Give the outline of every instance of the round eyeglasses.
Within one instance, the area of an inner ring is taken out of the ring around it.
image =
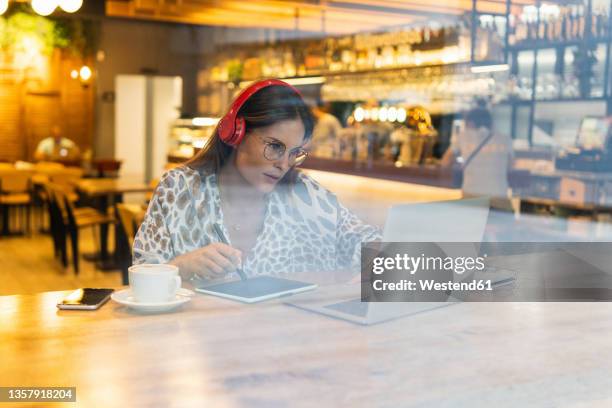
[[[280,159],[284,156],[286,151],[286,147],[283,143],[275,141],[268,141],[262,140],[264,144],[264,151],[263,153],[265,158],[270,161],[276,161]],[[304,149],[299,147],[289,151],[288,161],[290,166],[292,167],[301,165],[306,159],[309,153]]]

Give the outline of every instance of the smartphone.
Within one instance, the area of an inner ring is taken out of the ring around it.
[[[114,291],[113,289],[99,288],[82,288],[84,289],[79,289],[71,293],[56,305],[59,309],[76,310],[95,310],[99,308],[108,301],[111,295]]]

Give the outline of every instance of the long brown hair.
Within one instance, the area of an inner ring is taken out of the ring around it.
[[[314,125],[314,119],[312,113],[299,94],[289,87],[273,85],[259,90],[248,99],[239,110],[237,116],[244,118],[247,135],[252,130],[273,125],[285,120],[301,119],[305,130],[303,138],[305,143],[311,138]],[[193,169],[198,170],[204,167],[210,168],[213,172],[218,173],[221,168],[226,165],[234,149],[220,139],[217,127],[206,146],[185,164]],[[295,179],[296,173],[295,169],[291,168],[282,179],[280,183],[287,183]]]

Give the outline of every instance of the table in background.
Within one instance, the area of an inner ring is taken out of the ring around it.
[[[49,292],[36,295],[0,297],[0,353],[2,386],[76,386],[77,402],[71,406],[121,406],[138,407],[161,406],[193,407],[398,406],[407,407],[440,406],[528,407],[533,406],[611,406],[612,400],[610,373],[612,369],[612,303],[465,303],[369,327],[364,327],[286,306],[277,300],[249,306],[200,294],[176,312],[156,315],[139,315],[111,302],[98,311],[58,311],[55,305],[67,292]]]
[[[80,179],[75,185],[76,189],[87,199],[95,203],[95,207],[102,213],[106,214],[109,208],[113,208],[115,203],[123,202],[123,194],[130,193],[143,193],[152,192],[155,188],[147,184],[122,179],[108,178],[92,178],[90,179]],[[109,257],[107,243],[108,225],[101,225],[100,236],[101,234],[100,253],[101,260],[99,268],[104,270],[115,269],[118,267],[114,257]],[[123,238],[121,234],[115,233],[115,248],[118,248],[125,244],[122,240]]]

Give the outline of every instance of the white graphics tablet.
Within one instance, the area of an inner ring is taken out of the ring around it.
[[[202,293],[247,303],[254,303],[274,298],[291,295],[315,289],[318,286],[315,284],[267,276],[262,276],[249,279],[220,283],[202,287],[195,288],[196,291]]]

